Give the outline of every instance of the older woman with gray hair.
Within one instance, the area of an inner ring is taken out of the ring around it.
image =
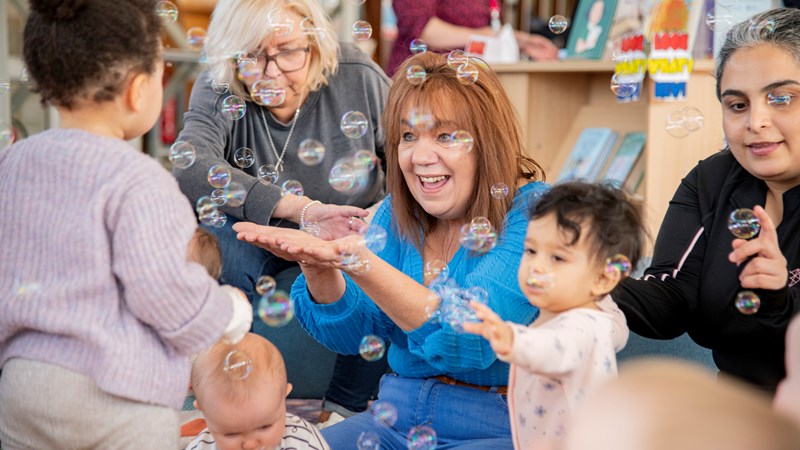
[[[682,181],[670,204],[656,242],[652,264],[642,279],[626,279],[611,295],[626,315],[630,329],[640,335],[660,339],[673,339],[687,331],[696,343],[711,349],[718,369],[773,393],[779,381],[786,376],[784,337],[789,323],[800,311],[800,247],[796,236],[800,235],[800,110],[800,9],[775,9],[757,15],[731,28],[717,60],[717,94],[722,106],[723,129],[728,147],[700,162]],[[755,218],[761,225],[754,228]]]
[[[223,256],[222,281],[241,288],[254,303],[259,295],[254,286],[263,274],[275,277],[279,289],[288,290],[300,270],[295,262],[286,261],[265,250],[237,241],[232,224],[243,221],[297,228],[301,224],[326,240],[354,233],[354,219],[368,216],[364,209],[384,197],[384,176],[381,162],[384,152],[384,134],[380,121],[389,82],[383,71],[353,44],[339,43],[328,17],[315,0],[220,0],[212,14],[204,50],[209,67],[195,83],[176,155],[181,162],[172,169],[183,192],[198,209],[202,220],[218,236]],[[337,380],[328,391],[326,409],[345,415],[363,410],[387,363],[366,363],[357,355],[337,359]],[[259,323],[254,331],[269,335],[271,330]],[[190,145],[195,149],[196,157],[192,162]]]

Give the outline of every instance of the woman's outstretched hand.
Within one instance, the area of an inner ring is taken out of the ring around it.
[[[756,206],[753,210],[761,225],[760,231],[757,237],[751,240],[735,239],[731,242],[733,250],[729,255],[729,260],[738,265],[746,262],[745,266],[739,276],[740,283],[743,288],[777,290],[786,286],[788,278],[787,260],[782,253],[778,243],[776,228],[770,217],[761,206]]]
[[[278,227],[264,226],[249,222],[239,222],[233,227],[237,234],[238,239],[266,249],[282,259],[298,262],[303,265],[315,267],[340,268],[343,262],[343,250],[356,244],[364,239],[353,230],[354,235],[332,240],[325,240],[311,235],[302,231]]]
[[[366,210],[353,206],[329,204],[320,203],[310,205],[305,215],[305,221],[317,224],[319,231],[319,238],[328,241],[337,239],[351,235],[358,234],[362,227],[366,227],[365,221],[361,220],[369,214]]]

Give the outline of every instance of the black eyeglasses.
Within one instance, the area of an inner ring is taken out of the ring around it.
[[[307,47],[281,51],[273,55],[268,55],[263,52],[259,52],[256,56],[256,60],[257,68],[263,66],[263,73],[266,74],[267,68],[270,61],[274,61],[277,67],[281,72],[286,73],[297,71],[303,69],[306,64],[307,56],[310,50],[310,46],[305,46]]]

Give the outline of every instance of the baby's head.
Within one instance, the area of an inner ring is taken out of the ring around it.
[[[117,106],[126,114],[109,118],[126,139],[137,137],[151,128],[161,111],[163,63],[160,38],[161,20],[156,12],[156,0],[30,0],[30,11],[24,31],[24,61],[33,82],[33,90],[39,93],[43,104],[51,104],[61,112],[94,111],[99,106]]]
[[[188,253],[188,260],[194,262],[201,264],[213,278],[219,280],[222,268],[222,257],[220,248],[216,236],[210,232],[202,228],[197,228],[189,244]]]
[[[575,414],[563,450],[704,450],[713,448],[731,450],[800,450],[800,430],[787,418],[771,410],[769,400],[765,395],[738,381],[713,374],[687,363],[676,360],[644,360],[621,366],[619,378],[600,386],[587,397]]]
[[[291,385],[287,383],[286,371],[282,356],[274,345],[259,335],[251,333],[235,345],[218,343],[198,355],[192,369],[192,384],[198,409],[202,411],[208,427],[219,450],[248,449],[271,449],[279,445],[284,433],[286,408],[285,399],[291,390]],[[241,368],[235,373],[225,369],[231,357],[244,358],[251,360],[250,374],[242,378]]]
[[[641,255],[645,233],[641,211],[622,191],[609,185],[580,182],[568,182],[553,186],[531,209],[524,250],[518,273],[518,281],[523,292],[534,305],[546,311],[557,313],[577,307],[594,307],[594,302],[610,292],[625,274],[609,265],[609,259],[624,254],[632,268],[636,265]]]

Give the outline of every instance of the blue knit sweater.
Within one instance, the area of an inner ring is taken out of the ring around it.
[[[341,299],[331,304],[316,304],[310,297],[304,276],[299,276],[292,289],[296,316],[304,328],[321,343],[335,351],[346,354],[356,354],[361,338],[368,334],[378,335],[392,342],[388,354],[390,367],[404,377],[425,378],[444,374],[465,382],[484,386],[505,385],[508,380],[508,364],[498,360],[487,341],[479,336],[459,332],[435,319],[431,319],[417,329],[406,332],[392,322],[358,286],[352,279],[346,276],[346,291]],[[527,325],[534,320],[538,312],[521,293],[518,285],[517,274],[527,227],[527,212],[531,202],[537,199],[545,185],[541,183],[531,183],[521,188],[504,223],[498,245],[485,255],[475,256],[461,246],[448,265],[450,278],[463,288],[478,286],[486,290],[489,295],[489,306],[505,320]],[[423,283],[423,257],[411,242],[400,237],[394,227],[390,196],[377,212],[372,222],[384,228],[388,234],[387,245],[377,256],[420,283]]]

